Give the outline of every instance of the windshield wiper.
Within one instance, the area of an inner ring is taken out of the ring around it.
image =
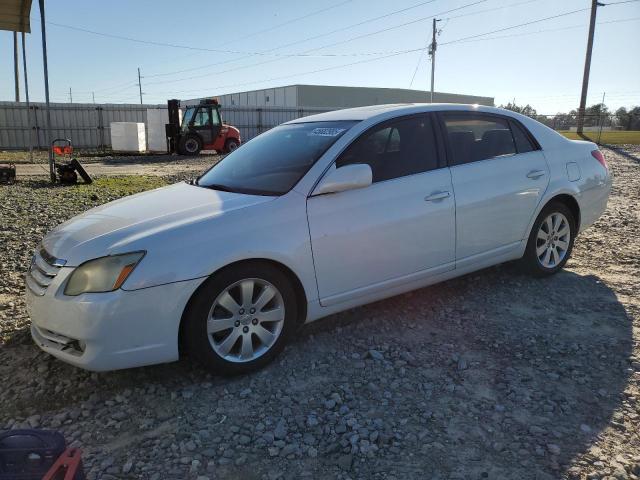
[[[197,183],[195,184],[198,186],[204,188],[233,193],[238,193],[238,191],[234,189],[224,185],[220,184],[211,184],[205,185]]]

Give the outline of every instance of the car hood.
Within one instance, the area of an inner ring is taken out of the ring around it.
[[[50,232],[43,240],[43,246],[47,252],[55,257],[66,260],[66,266],[76,266],[92,258],[144,249],[144,242],[139,242],[153,234],[218,217],[226,213],[272,200],[276,197],[248,195],[215,190],[199,187],[185,183],[179,183],[173,185],[123,198],[92,209],[63,223]]]

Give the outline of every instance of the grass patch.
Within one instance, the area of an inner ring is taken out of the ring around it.
[[[629,144],[640,145],[640,131],[617,131],[603,131],[601,136],[600,143],[605,144],[619,145],[624,144]],[[574,140],[580,140],[584,139],[575,132],[567,131],[558,131],[567,138]],[[590,141],[596,142],[598,139],[598,132],[585,132],[583,136],[587,137]]]
[[[152,189],[158,188],[168,184],[166,180],[160,177],[154,176],[137,176],[107,177],[101,177],[94,180],[92,184],[87,185],[79,183],[76,188],[78,188],[89,193],[107,191],[113,195],[122,196],[129,195]]]

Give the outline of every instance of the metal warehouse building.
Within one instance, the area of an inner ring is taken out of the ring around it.
[[[287,86],[220,95],[216,95],[223,107],[268,107],[336,109],[378,104],[401,103],[422,103],[429,102],[430,92],[419,90],[383,88],[312,85],[291,85]],[[438,92],[434,92],[434,102],[445,103],[455,103],[476,104],[494,106],[494,98],[479,96]],[[194,103],[199,99],[195,99],[180,102],[184,105]]]

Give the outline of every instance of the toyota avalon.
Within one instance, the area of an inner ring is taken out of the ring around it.
[[[555,273],[566,264],[578,234],[597,220],[605,209],[612,181],[604,156],[592,142],[570,140],[530,118],[502,109],[470,105],[404,104],[346,109],[293,120],[270,130],[241,146],[197,179],[134,195],[94,208],[58,226],[43,238],[26,276],[26,294],[33,339],[44,351],[78,367],[99,371],[176,361],[183,352],[220,374],[242,373],[261,367],[274,358],[302,324],[344,310],[515,259],[537,277]]]

